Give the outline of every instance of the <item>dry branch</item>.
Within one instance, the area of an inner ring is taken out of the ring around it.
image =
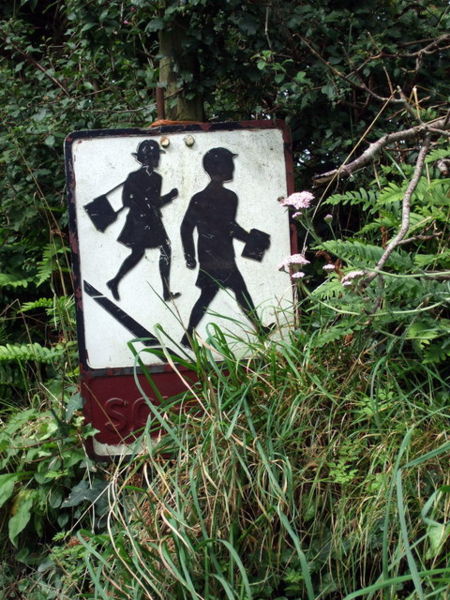
[[[315,185],[326,183],[337,177],[344,177],[349,176],[356,171],[371,163],[376,157],[382,149],[392,143],[409,140],[431,132],[438,133],[436,130],[447,133],[449,126],[448,120],[446,117],[437,119],[400,131],[387,134],[370,144],[368,148],[356,159],[335,169],[319,175],[314,178]]]
[[[372,281],[383,267],[394,250],[401,242],[409,230],[410,222],[411,198],[416,188],[423,170],[425,159],[430,146],[430,135],[427,134],[421,147],[417,159],[413,175],[402,200],[402,215],[401,226],[395,237],[391,240],[377,264],[374,271],[369,274],[366,279],[366,283]]]

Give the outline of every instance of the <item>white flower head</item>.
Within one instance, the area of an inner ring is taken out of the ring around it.
[[[365,271],[361,270],[354,270],[356,271],[351,271],[344,276],[341,281],[342,286],[348,286],[352,285],[354,279],[359,278],[365,275]]]
[[[323,270],[328,271],[330,272],[335,270],[336,268],[334,264],[330,263],[331,264],[326,264],[323,266]]]
[[[290,264],[296,264],[305,265],[310,263],[310,261],[306,259],[304,255],[302,254],[293,254],[287,259]]]
[[[305,275],[305,273],[301,271],[294,272],[291,276],[292,279],[300,279],[304,277]]]
[[[327,223],[331,223],[333,219],[333,216],[331,214],[327,214],[324,218],[324,221]]]
[[[300,192],[296,192],[290,195],[279,203],[283,206],[293,207],[297,210],[309,208],[311,203],[314,198],[313,194],[307,191]]]
[[[289,273],[291,270],[291,265],[305,265],[310,263],[310,261],[306,259],[304,255],[299,253],[288,256],[278,265],[278,271],[284,271]]]

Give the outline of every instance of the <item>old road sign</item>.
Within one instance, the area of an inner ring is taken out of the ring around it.
[[[251,122],[163,126],[144,129],[77,131],[66,139],[66,163],[69,198],[71,241],[76,292],[82,393],[87,418],[99,432],[93,442],[92,452],[99,457],[123,452],[137,430],[145,426],[149,415],[148,398],[156,403],[155,393],[138,367],[136,356],[147,366],[162,397],[184,392],[185,385],[164,359],[163,353],[148,351],[159,347],[188,358],[193,335],[206,341],[214,324],[234,335],[237,355],[241,352],[239,341],[269,330],[274,322],[280,323],[279,310],[292,306],[292,289],[285,275],[277,270],[281,260],[293,250],[288,214],[276,200],[293,192],[288,133],[281,122],[255,121]]]

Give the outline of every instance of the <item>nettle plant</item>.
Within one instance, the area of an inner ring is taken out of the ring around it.
[[[314,340],[315,345],[322,346],[362,330],[372,331],[401,341],[402,348],[425,363],[443,363],[450,355],[448,302],[450,298],[450,250],[448,246],[448,223],[450,203],[449,149],[438,147],[431,151],[426,141],[416,156],[416,165],[395,162],[377,168],[376,179],[366,187],[331,195],[318,204],[310,192],[297,192],[282,201],[305,234],[303,247],[300,253],[285,258],[280,267],[298,282],[298,291],[302,312],[312,314],[317,328],[333,323]],[[360,227],[348,236],[341,228],[344,213],[351,210],[360,212]],[[326,214],[320,219],[322,231],[328,229],[320,239],[316,215],[325,210]],[[318,285],[305,286],[309,282],[314,284],[322,274],[322,282]],[[308,250],[307,244],[310,239],[312,243]]]

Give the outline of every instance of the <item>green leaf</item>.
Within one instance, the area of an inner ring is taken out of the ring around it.
[[[0,507],[4,505],[7,500],[12,496],[14,489],[15,483],[19,480],[19,476],[16,472],[11,474],[4,474],[0,475]]]
[[[88,481],[84,480],[73,487],[69,495],[61,506],[64,508],[75,507],[87,501],[91,502],[95,502],[102,493],[107,485],[106,482],[99,480],[95,481],[91,487]]]
[[[333,100],[335,97],[335,89],[333,85],[331,84],[325,84],[327,85],[322,86],[321,91],[323,94],[327,96],[329,100]]]
[[[17,538],[29,522],[31,517],[31,508],[33,504],[35,494],[33,490],[22,490],[16,497],[13,507],[13,516],[10,518],[8,526],[9,534],[9,538],[13,545],[17,547]]]
[[[430,548],[427,554],[426,559],[432,559],[436,557],[447,539],[450,531],[449,527],[444,524],[432,524],[427,527],[427,533],[430,544]]]
[[[146,31],[153,32],[163,29],[164,25],[164,20],[160,18],[153,18],[148,24],[145,29]]]
[[[82,33],[91,29],[98,26],[98,24],[93,22],[88,22],[90,23],[87,23],[81,28],[80,33]]]
[[[65,418],[68,423],[72,419],[73,415],[76,411],[81,410],[83,406],[83,399],[80,393],[76,393],[70,397],[67,403],[66,410]]]

